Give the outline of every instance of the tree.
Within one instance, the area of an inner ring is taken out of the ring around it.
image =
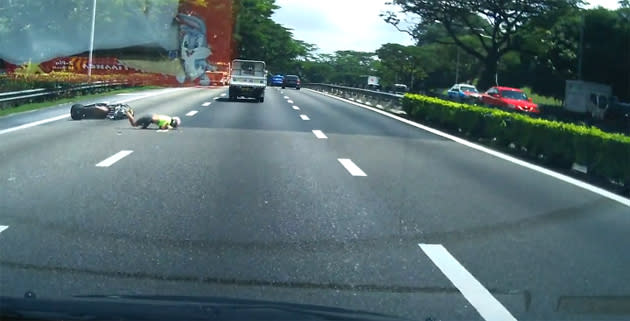
[[[234,6],[237,11],[235,32],[234,36],[238,44],[238,54],[240,58],[265,61],[269,70],[282,73],[295,73],[299,66],[298,59],[307,59],[315,47],[310,44],[294,39],[291,30],[273,21],[271,17],[278,7],[273,0],[236,0]]]
[[[427,75],[427,71],[426,67],[430,65],[432,61],[426,54],[426,50],[417,46],[404,46],[399,44],[390,43],[382,45],[376,52],[380,60],[379,71],[381,77],[382,85],[392,85],[396,83],[400,83],[407,84],[411,90],[417,89],[419,80],[424,79]]]
[[[336,51],[330,62],[335,71],[331,77],[331,82],[346,85],[360,87],[367,83],[367,75],[373,75],[376,71],[376,65],[375,54],[372,52],[366,52],[347,50]]]
[[[630,99],[630,61],[627,57],[630,53],[630,20],[630,9],[623,8],[613,11],[601,8],[586,10],[576,10],[557,19],[551,28],[532,28],[531,32],[522,37],[530,51],[521,53],[522,66],[520,73],[529,75],[525,82],[531,84],[533,90],[540,94],[562,98],[564,94],[565,79],[578,79],[579,33],[583,24],[582,73],[582,79],[611,85],[615,94],[625,100]],[[532,67],[526,71],[527,66]]]
[[[390,11],[383,14],[384,20],[400,30],[408,33],[421,43],[428,28],[435,27],[436,23],[440,25],[448,36],[451,44],[455,44],[468,54],[479,60],[483,66],[478,85],[483,88],[492,85],[501,58],[511,51],[517,51],[521,50],[519,33],[528,26],[530,21],[537,21],[540,25],[546,22],[539,18],[543,16],[549,17],[550,13],[560,14],[570,8],[576,7],[580,0],[533,0],[511,1],[480,0],[462,1],[420,0],[394,0],[392,4],[399,6],[405,14],[416,16],[421,20],[410,28],[404,30],[401,26],[401,20],[396,12]],[[477,48],[466,43],[460,39],[461,35],[470,35],[476,39],[481,48]],[[441,43],[447,44],[447,42],[439,41]]]

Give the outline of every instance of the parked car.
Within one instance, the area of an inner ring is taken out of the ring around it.
[[[461,102],[464,101],[472,102],[480,100],[481,95],[474,85],[466,84],[455,84],[448,90],[447,94],[450,99]]]
[[[300,88],[301,83],[300,78],[296,75],[288,75],[284,77],[284,80],[282,86],[283,89],[287,87],[291,87],[296,89],[299,90]]]
[[[540,113],[539,106],[532,101],[523,91],[517,88],[495,86],[487,90],[481,97],[482,104],[491,107],[503,108],[532,113]]]
[[[282,86],[282,85],[284,81],[284,76],[279,74],[275,74],[277,75],[272,76],[270,82],[270,86]]]

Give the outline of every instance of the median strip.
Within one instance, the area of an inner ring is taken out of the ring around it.
[[[360,169],[352,160],[348,159],[341,159],[337,159],[352,176],[367,176],[367,174]]]
[[[123,158],[134,152],[130,150],[123,150],[115,154],[96,164],[96,167],[109,167]]]
[[[516,318],[463,266],[440,244],[418,244],[423,251],[440,270],[463,295],[486,321],[516,321]]]

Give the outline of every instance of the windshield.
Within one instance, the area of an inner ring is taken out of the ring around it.
[[[475,87],[467,86],[462,86],[461,85],[460,90],[464,92],[469,92],[478,93],[477,89]]]
[[[0,0],[0,320],[42,314],[42,319],[125,319],[127,300],[150,305],[134,311],[136,318],[152,321],[176,305],[184,310],[179,320],[229,317],[233,311],[252,314],[232,319],[257,320],[265,315],[274,320],[346,319],[354,311],[356,320],[377,320],[384,315],[398,320],[630,320],[630,17],[630,2],[614,0],[441,1],[419,0]]]
[[[527,100],[528,98],[525,93],[516,91],[506,90],[502,90],[504,91],[501,91],[502,96],[506,98],[518,100]]]

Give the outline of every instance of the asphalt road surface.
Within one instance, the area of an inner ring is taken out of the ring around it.
[[[127,101],[138,114],[163,113],[182,117],[181,129],[164,131],[133,129],[126,120],[70,120],[68,105],[0,118],[0,295],[21,296],[30,289],[42,298],[94,294],[147,294],[233,297],[326,305],[385,313],[420,320],[626,320],[630,318],[630,208],[626,203],[488,154],[367,109],[308,90],[268,88],[265,103],[242,100],[231,102],[225,98],[226,88],[159,89],[109,97],[110,102]]]

